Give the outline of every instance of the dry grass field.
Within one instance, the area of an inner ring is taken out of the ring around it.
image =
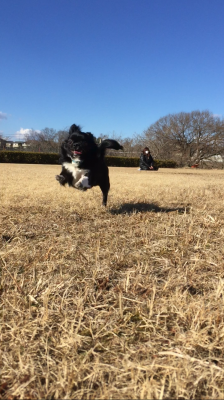
[[[224,171],[182,169],[178,170],[161,169],[157,172],[146,172],[131,168],[110,168],[111,189],[106,210],[101,205],[101,193],[98,187],[83,193],[74,189],[60,187],[54,177],[60,170],[60,166],[0,164],[1,193],[0,198],[1,228],[0,236],[1,282],[1,373],[0,396],[4,399],[224,399],[224,233]]]

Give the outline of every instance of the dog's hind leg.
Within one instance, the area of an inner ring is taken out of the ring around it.
[[[102,205],[106,206],[107,204],[108,193],[110,188],[110,184],[109,179],[108,177],[108,181],[103,183],[99,185],[103,195],[103,200]]]

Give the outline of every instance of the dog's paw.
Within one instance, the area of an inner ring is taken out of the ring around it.
[[[84,187],[81,182],[79,182],[75,184],[74,187],[79,190],[84,191],[85,191],[89,188]]]
[[[86,191],[86,190],[91,188],[90,184],[89,186],[89,181],[88,176],[82,176],[79,180],[79,181],[74,184],[74,187],[79,190]]]
[[[91,185],[89,183],[89,177],[85,175],[80,179],[79,183],[80,182],[84,188],[89,189],[91,188]]]
[[[66,183],[65,180],[66,182],[65,178],[61,175],[56,175],[55,178],[61,185],[64,185]]]

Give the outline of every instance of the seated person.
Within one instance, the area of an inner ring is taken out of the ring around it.
[[[140,158],[140,170],[153,170],[157,171],[158,169],[158,168],[154,166],[154,161],[150,153],[150,151],[148,147],[145,147],[142,152]]]

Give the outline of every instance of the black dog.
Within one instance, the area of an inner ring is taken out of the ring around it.
[[[106,149],[124,150],[123,148],[117,141],[108,139],[103,141],[98,145],[95,140],[95,137],[89,132],[82,132],[79,126],[74,124],[70,127],[68,139],[61,144],[61,154],[60,161],[62,165],[62,170],[60,175],[56,175],[56,178],[63,187],[67,182],[69,186],[72,186],[80,190],[86,190],[94,186],[99,186],[103,194],[103,206],[104,204],[106,207],[108,194],[110,187],[109,176],[109,172],[104,159]]]

